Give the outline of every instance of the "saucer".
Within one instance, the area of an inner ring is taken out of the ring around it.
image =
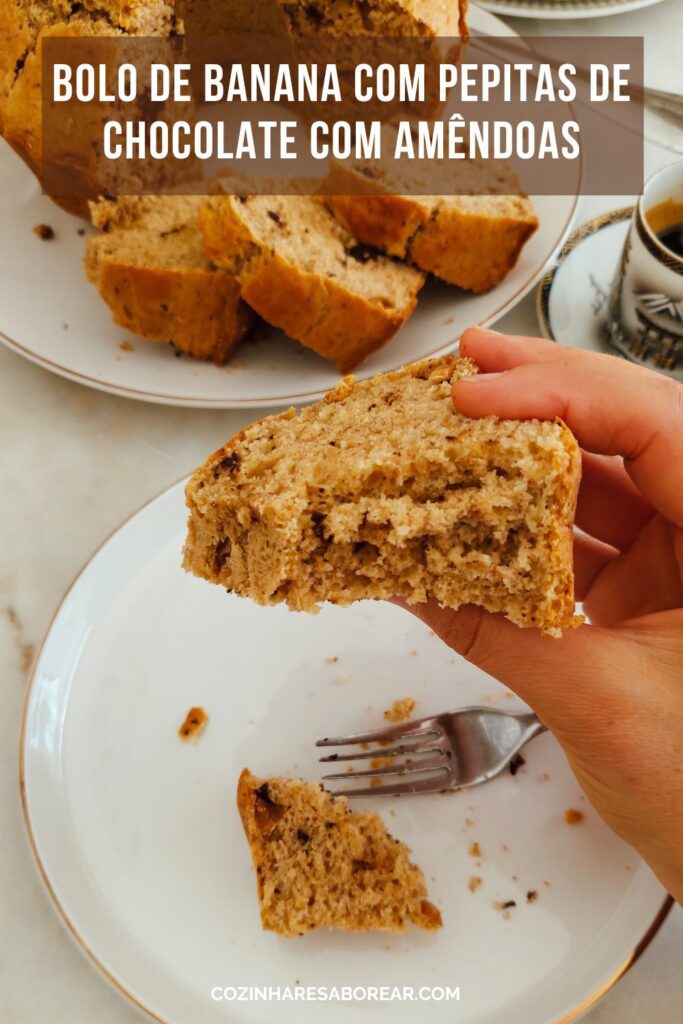
[[[611,287],[619,265],[633,210],[632,205],[596,216],[573,231],[539,284],[537,292],[537,315],[540,328],[544,337],[566,346],[615,354],[604,332]]]
[[[679,368],[669,371],[656,366],[652,362],[617,350],[610,343],[605,328],[612,285],[619,266],[634,207],[628,206],[596,216],[573,231],[538,286],[536,309],[541,332],[544,337],[566,346],[616,355],[683,381],[683,371]]]

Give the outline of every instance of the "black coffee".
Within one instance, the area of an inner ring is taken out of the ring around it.
[[[664,246],[679,258],[683,258],[683,201],[668,199],[647,211],[646,217],[652,230]]]
[[[683,223],[668,228],[657,235],[664,246],[677,256],[683,258]]]

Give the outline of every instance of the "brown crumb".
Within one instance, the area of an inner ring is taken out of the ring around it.
[[[543,883],[544,887],[549,888],[551,887],[551,883],[549,881],[545,880],[544,881]]]
[[[521,767],[522,767],[527,763],[522,755],[518,753],[511,760],[508,765],[511,776],[515,776]]]
[[[77,233],[80,237],[83,237],[85,234],[85,228],[81,228],[78,228]]]
[[[178,732],[181,739],[185,741],[197,739],[204,729],[209,720],[207,715],[203,708],[199,707],[194,707],[189,710],[185,719]]]
[[[47,241],[53,240],[55,237],[54,229],[50,225],[41,223],[32,228],[35,235],[42,240]]]
[[[395,723],[403,722],[409,719],[416,706],[416,700],[411,697],[405,697],[395,700],[389,709],[384,712],[384,718],[389,721]]]
[[[544,774],[543,772],[539,778],[539,781],[544,783],[550,781],[550,776],[546,771]]]
[[[529,890],[526,894],[527,903],[533,903],[537,901],[538,897],[538,892],[535,890]]]
[[[130,352],[134,351],[134,346],[128,341],[122,341],[119,346],[120,350],[126,352]]]
[[[508,900],[506,901],[496,901],[492,904],[494,908],[499,911],[506,911],[517,906],[516,901],[514,900]]]
[[[468,887],[469,891],[473,893],[479,888],[482,883],[482,879],[478,876],[471,876],[468,882]]]
[[[331,656],[327,658],[326,659],[326,663],[329,664],[336,664],[338,661],[338,656],[334,655],[336,656]]]
[[[509,852],[509,847],[507,844],[503,843],[502,845],[501,843],[501,851],[504,852]]]
[[[471,844],[468,851],[469,855],[475,858],[480,858],[482,855],[482,853],[479,842],[474,841]]]
[[[465,819],[465,828],[470,828],[474,826],[475,825],[475,821],[469,817]]]
[[[565,822],[569,825],[575,825],[579,824],[583,821],[585,816],[584,813],[571,807],[564,812],[564,816]]]

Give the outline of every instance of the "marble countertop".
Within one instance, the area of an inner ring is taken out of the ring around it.
[[[135,509],[190,470],[259,412],[208,412],[152,406],[102,394],[51,375],[4,348],[0,350],[0,484],[3,498],[0,532],[0,838],[0,1020],[9,1024],[93,1024],[123,1024],[139,1015],[105,984],[68,939],[37,879],[24,832],[18,788],[17,752],[24,687],[31,659],[69,583],[105,536]],[[683,912],[677,906],[637,964],[587,1017],[594,1024],[679,1024],[683,1002]],[[563,24],[575,34],[595,29],[626,34],[643,32],[652,39],[652,25],[657,26],[657,38],[664,39],[673,9],[683,30],[683,4],[669,0],[658,6],[618,18]],[[532,294],[497,326],[515,333],[538,334]],[[623,197],[582,199],[577,224],[602,210],[624,205]],[[646,173],[672,160],[672,153],[650,145],[646,151]],[[539,32],[539,23],[515,21],[517,31]],[[543,27],[556,32],[562,23],[554,22]]]

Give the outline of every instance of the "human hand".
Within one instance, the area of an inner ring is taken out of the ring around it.
[[[590,622],[554,641],[471,605],[454,612],[430,602],[411,609],[452,648],[518,693],[557,737],[588,799],[607,823],[638,850],[673,896],[683,904],[683,386],[611,356],[563,348],[551,342],[505,336],[473,327],[462,336],[461,351],[480,365],[482,375],[455,382],[452,397],[459,412],[474,417],[564,419],[583,449],[583,476],[578,501],[574,552],[576,591]]]

